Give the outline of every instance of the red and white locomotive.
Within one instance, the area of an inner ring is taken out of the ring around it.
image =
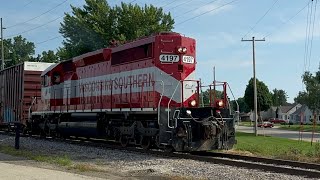
[[[234,118],[230,113],[226,91],[226,84],[223,84],[224,90],[224,95],[221,99],[211,98],[211,107],[200,107],[200,84],[195,75],[196,65],[196,43],[194,39],[183,36],[177,33],[160,33],[152,36],[143,38],[114,47],[106,48],[84,54],[51,66],[44,71],[41,76],[42,81],[41,98],[36,99],[32,105],[28,126],[32,132],[39,132],[45,135],[59,135],[65,137],[71,136],[84,137],[99,137],[118,140],[124,147],[132,143],[147,148],[154,145],[160,148],[172,149],[176,151],[195,151],[216,149],[231,148],[235,142]]]

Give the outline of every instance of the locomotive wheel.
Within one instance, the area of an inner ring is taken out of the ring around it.
[[[168,145],[169,146],[165,146],[164,151],[168,153],[174,152],[174,148],[172,146]]]
[[[145,136],[143,136],[141,142],[141,147],[146,150],[149,149],[150,149],[151,145],[151,137]]]
[[[129,139],[125,136],[124,135],[120,137],[120,143],[122,147],[127,147],[129,143]]]

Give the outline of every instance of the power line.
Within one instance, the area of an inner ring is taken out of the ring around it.
[[[176,8],[188,3],[194,0],[190,0],[188,1],[184,1],[184,2],[173,7],[168,9],[168,11],[169,11]]]
[[[50,12],[60,6],[68,1],[69,0],[64,0],[63,2],[50,9],[45,12],[41,14],[26,21],[19,23],[13,25],[6,28],[8,29],[19,25],[24,24],[31,21],[44,15],[45,14],[46,14]]]
[[[5,38],[9,38],[19,35],[32,31],[42,27],[59,19],[65,16],[63,15],[61,16],[60,16],[54,19],[43,24],[36,27],[32,28],[28,30],[23,31],[19,33],[9,35]]]
[[[32,0],[31,0],[22,7],[25,7],[32,3],[34,1]]]
[[[170,2],[169,2],[162,6],[162,8],[163,8],[176,2],[177,1],[172,1]]]
[[[174,19],[182,16],[183,15],[188,13],[191,12],[195,11],[199,9],[212,3],[217,1],[218,0],[215,0],[211,1],[195,9],[190,9],[192,10],[187,11],[182,14],[175,16]]]
[[[313,38],[314,28],[315,20],[317,8],[316,9],[317,5],[317,0],[316,0],[314,8],[313,22],[311,23],[313,24],[312,27],[311,41],[310,44],[311,42],[310,47],[310,54],[309,52],[310,56],[309,54],[308,66],[308,69],[309,71],[311,58],[312,52]]]
[[[307,4],[296,13],[287,20],[284,22],[279,26],[278,26],[277,30],[278,29],[282,26],[286,24],[292,20],[293,19],[305,9],[310,3],[310,0]],[[275,32],[271,32],[266,35],[265,34],[265,38],[273,34]]]
[[[225,6],[233,3],[237,1],[240,1],[238,0],[235,0],[231,1],[215,8],[207,11],[198,15],[185,20],[175,25],[177,26],[191,20],[201,16],[207,14],[211,12],[219,9]]]
[[[60,37],[64,37],[61,35],[59,35],[52,38],[48,39],[47,40],[35,43],[35,45],[43,44],[43,43],[56,39]]]
[[[306,69],[307,61],[307,54],[308,54],[307,52],[309,40],[309,16],[310,8],[309,4],[311,3],[308,3],[307,19],[306,32],[304,50],[305,48],[304,57],[304,67],[303,71],[307,70]],[[308,2],[312,2],[314,1],[310,1]],[[310,16],[311,18],[311,15]]]
[[[210,10],[198,15],[185,20],[175,25],[179,25],[191,20],[206,14],[219,9],[225,6],[233,3],[237,1],[240,1],[238,0],[235,0],[231,1],[220,6]],[[63,36],[61,35],[54,37],[41,42],[35,43],[36,45],[41,44],[47,42],[51,40],[57,39],[58,38]],[[209,2],[211,3],[214,1]]]
[[[250,28],[250,30],[242,37],[245,38],[257,25],[269,12],[274,6],[278,1],[279,0],[275,0],[273,4],[271,6],[265,13],[265,14],[260,18],[259,19],[255,24],[254,26]]]

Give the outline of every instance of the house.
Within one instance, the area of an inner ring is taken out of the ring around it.
[[[289,120],[290,122],[290,115],[294,113],[298,109],[302,106],[302,105],[298,103],[296,104],[284,106],[279,106],[276,111],[276,116],[274,117],[278,119]]]
[[[290,115],[296,111],[296,110],[302,106],[301,104],[289,104],[289,103],[284,106],[278,106],[280,107],[275,106],[271,106],[267,111],[261,111],[260,114],[262,120],[269,120],[271,118],[281,119],[286,120],[290,120]]]
[[[299,124],[301,122],[304,124],[312,124],[313,122],[313,114],[311,110],[309,109],[307,105],[302,105],[297,111],[290,115],[290,121],[296,124]],[[317,125],[320,121],[320,115],[318,115],[316,117],[317,121]]]
[[[261,119],[266,120],[270,119],[271,118],[275,118],[276,116],[276,112],[277,108],[276,106],[272,106],[266,111],[264,111],[260,112]]]
[[[247,112],[249,113],[240,113],[240,121],[249,121],[253,119],[253,113],[251,112]]]

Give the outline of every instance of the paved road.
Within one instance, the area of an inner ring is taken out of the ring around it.
[[[30,166],[18,165],[19,164],[27,164],[28,160],[22,159],[18,157],[15,157],[0,153],[0,180],[60,180],[64,179],[71,180],[89,180],[94,179],[101,180],[98,178],[75,174],[61,171],[46,169],[35,167]],[[111,177],[111,179],[117,179],[112,177]]]
[[[290,139],[299,140],[299,131],[292,131],[279,129],[276,127],[272,128],[258,128],[258,134],[264,134],[269,136],[273,136],[286,138]],[[239,126],[236,127],[237,131],[242,132],[253,133],[253,127]],[[308,141],[311,142],[312,134],[311,132],[302,132],[302,138],[304,141]],[[320,141],[320,133],[316,133],[315,132],[313,141],[316,142],[316,141]]]

